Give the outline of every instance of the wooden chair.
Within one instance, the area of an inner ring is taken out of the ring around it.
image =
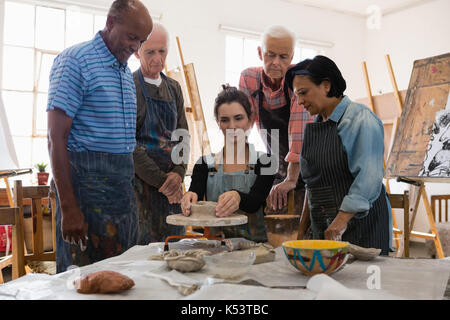
[[[23,219],[23,206],[19,206],[17,200],[22,197],[22,188],[21,181],[17,181],[15,184],[14,193],[14,207],[6,208],[0,208],[0,225],[12,225],[12,255],[0,258],[0,283],[4,283],[2,271],[5,267],[12,265],[12,279],[16,279],[21,276],[25,275],[24,242]]]
[[[1,269],[8,265],[12,265],[13,269],[12,279],[16,279],[26,274],[25,267],[28,261],[56,261],[56,225],[54,215],[56,206],[55,193],[50,191],[50,186],[32,186],[22,187],[22,181],[15,181],[14,188],[14,205],[19,209],[19,216],[16,220],[16,230],[17,244],[13,241],[13,249],[12,256],[2,259]],[[52,235],[52,250],[48,252],[44,252],[44,242],[43,221],[42,202],[49,197],[51,205]],[[24,244],[24,223],[23,206],[26,199],[31,200],[32,226],[32,253],[28,253]],[[15,267],[15,261],[19,262]],[[14,238],[14,230],[13,235]]]
[[[404,190],[404,194],[389,194],[389,198],[392,210],[393,208],[403,209],[404,225],[403,231],[397,228],[393,228],[393,232],[397,235],[402,234],[404,243],[403,250],[403,257],[409,257],[409,241],[410,237],[409,222],[409,209],[410,211],[409,202],[409,192]]]
[[[448,215],[449,209],[450,195],[433,195],[435,196],[431,196],[431,207],[433,215],[435,222],[448,222],[449,220]],[[438,203],[438,217],[436,214],[436,203]],[[445,204],[445,217],[443,214],[443,204]]]
[[[0,284],[4,282],[2,271],[3,268],[12,264],[12,278],[15,279],[25,274],[24,263],[23,230],[23,225],[21,225],[20,212],[20,208],[16,207],[12,207],[10,208],[0,208],[0,225],[12,225],[12,255],[0,259]]]

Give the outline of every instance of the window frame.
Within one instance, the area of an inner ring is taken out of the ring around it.
[[[5,48],[19,48],[33,50],[33,68],[32,72],[33,86],[31,90],[25,89],[17,89],[5,88],[3,79],[3,75],[0,75],[0,92],[17,93],[24,93],[32,95],[32,100],[31,111],[32,109],[31,135],[27,134],[11,134],[14,145],[16,139],[30,139],[30,147],[29,154],[25,157],[18,157],[19,163],[22,167],[33,167],[36,161],[43,161],[38,159],[34,159],[34,144],[43,142],[36,139],[47,139],[47,133],[42,131],[43,125],[39,130],[38,104],[40,95],[47,95],[49,90],[40,90],[39,83],[41,77],[43,60],[45,55],[52,55],[56,57],[61,51],[39,48],[36,43],[36,39],[38,31],[37,26],[37,11],[39,7],[61,10],[64,12],[64,49],[67,48],[67,23],[68,11],[75,10],[92,15],[92,37],[97,32],[96,27],[96,20],[97,16],[106,17],[108,8],[94,8],[86,6],[78,6],[58,4],[40,1],[31,1],[9,0],[2,2],[0,6],[0,16],[4,17],[7,13],[7,3],[18,3],[33,6],[34,16],[34,28],[33,41],[32,45],[21,45],[6,43],[4,35],[5,29],[4,18],[0,28],[0,42],[1,48],[0,57],[0,61],[2,69],[5,64],[4,55]],[[34,183],[34,178],[31,174],[29,182]],[[13,127],[13,123],[9,123],[9,127]],[[16,145],[14,149],[18,150]]]
[[[225,82],[229,79],[229,73],[236,73],[232,69],[227,66],[227,38],[228,37],[240,38],[242,41],[242,56],[245,57],[244,49],[245,51],[245,40],[259,40],[260,36],[253,32],[246,32],[226,31],[224,39],[225,43],[225,64],[224,68]],[[299,61],[292,61],[293,64],[297,63],[304,59],[301,55],[301,50],[306,49],[310,49],[316,51],[318,55],[326,55],[327,51],[325,45],[316,44],[312,41],[310,42],[299,39],[296,39],[295,52],[299,51],[300,59]],[[242,65],[240,69],[243,70],[248,67],[255,67]],[[255,51],[255,55],[257,54]],[[262,66],[262,60],[261,63]]]

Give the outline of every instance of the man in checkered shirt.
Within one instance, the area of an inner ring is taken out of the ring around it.
[[[299,155],[301,151],[305,124],[314,120],[305,109],[297,103],[293,92],[285,86],[285,74],[291,65],[294,53],[296,37],[294,33],[282,26],[270,26],[263,33],[258,51],[259,58],[263,61],[263,67],[253,67],[245,69],[240,76],[239,88],[246,93],[250,100],[257,127],[268,152],[272,153],[279,162],[279,168],[275,181],[268,199],[268,206],[265,213],[284,213],[287,209],[288,192],[297,188],[296,187],[300,170],[299,163]],[[304,189],[300,188],[295,194],[295,213],[300,214],[303,207]],[[276,134],[274,129],[278,129],[279,150],[270,146]]]

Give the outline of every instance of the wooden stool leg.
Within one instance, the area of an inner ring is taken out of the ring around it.
[[[436,249],[437,254],[439,258],[440,259],[444,258],[443,248],[442,248],[438,232],[435,223],[428,198],[425,189],[424,185],[422,183],[421,189],[421,193],[427,214],[427,216],[431,231],[434,235],[434,242]]]
[[[391,213],[393,225],[393,229],[398,229],[398,226],[396,222],[395,212],[394,211],[391,206]],[[389,180],[388,178],[386,181],[385,187],[386,185],[386,192],[389,194],[391,194]],[[393,234],[394,238],[394,239],[396,243],[396,245],[397,251],[400,246],[400,241],[398,237],[395,237],[395,233]]]
[[[24,259],[25,251],[24,230],[23,207],[23,198],[22,181],[16,180],[14,186],[14,206],[18,207],[19,209],[15,216],[16,223],[13,227],[12,233],[13,241],[12,247],[13,253],[13,263],[12,278],[16,279],[24,275],[25,275],[25,263]]]
[[[404,252],[404,257],[409,257],[409,239],[410,235],[409,224],[409,192],[405,190],[404,195],[404,222],[403,239],[404,243],[403,248]]]

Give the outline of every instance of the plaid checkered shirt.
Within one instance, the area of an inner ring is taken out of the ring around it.
[[[256,127],[260,130],[258,100],[258,96],[254,97],[251,95],[257,90],[259,90],[261,82],[264,96],[262,107],[268,110],[272,110],[286,106],[286,98],[283,90],[284,84],[284,77],[279,90],[273,91],[265,82],[263,76],[263,67],[252,67],[244,70],[241,74],[239,84],[239,89],[243,91],[249,98],[255,118]],[[301,151],[306,123],[312,122],[315,117],[310,116],[308,112],[302,106],[297,104],[295,96],[291,90],[289,90],[289,95],[291,98],[291,103],[290,118],[288,127],[289,139],[289,151],[285,158],[285,161],[290,162],[299,162],[299,156]]]

